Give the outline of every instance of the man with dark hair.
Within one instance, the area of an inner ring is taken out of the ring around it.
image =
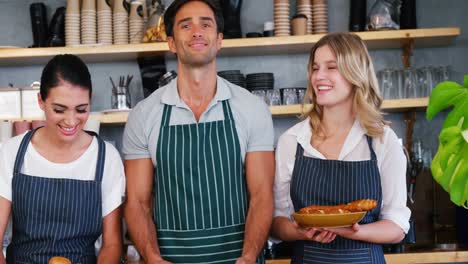
[[[165,18],[169,49],[177,55],[178,78],[160,88],[136,106],[131,112],[124,132],[123,145],[127,183],[127,199],[125,209],[125,216],[131,238],[147,263],[248,263],[263,262],[262,250],[268,235],[273,213],[273,181],[274,175],[273,126],[270,112],[265,104],[258,98],[239,86],[232,84],[216,75],[216,56],[222,44],[222,33],[223,19],[216,2],[207,0],[175,0],[166,12]]]

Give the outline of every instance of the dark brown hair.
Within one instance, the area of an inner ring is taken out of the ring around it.
[[[212,10],[214,14],[218,33],[222,33],[224,29],[224,20],[223,16],[222,11],[217,1],[213,0],[175,0],[167,9],[164,15],[164,20],[166,35],[172,37],[173,37],[173,29],[175,21],[175,17],[180,8],[186,4],[193,1],[197,1],[202,2],[208,5]]]
[[[43,101],[45,101],[48,95],[50,90],[58,86],[63,81],[69,82],[71,84],[79,86],[89,91],[89,96],[91,99],[92,91],[92,86],[91,77],[87,66],[79,57],[69,54],[65,54],[63,55],[57,55],[54,57],[47,63],[42,72],[41,77],[40,94]]]

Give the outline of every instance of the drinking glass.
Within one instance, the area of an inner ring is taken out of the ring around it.
[[[393,92],[391,97],[394,99],[400,99],[405,98],[404,87],[404,81],[403,70],[399,69],[396,69],[394,73],[394,83]]]
[[[448,81],[450,78],[450,70],[451,72],[450,66],[438,66],[440,67],[435,67],[433,68],[434,86],[441,82]]]
[[[422,67],[417,70],[418,88],[419,92],[418,93],[418,97],[425,97],[429,95],[432,89],[436,84],[438,82],[436,76],[437,72],[436,72],[434,67]]]
[[[264,101],[267,105],[269,104],[268,99],[266,95],[266,94],[265,90],[252,90],[252,92],[251,93],[257,96]]]
[[[390,69],[385,69],[381,71],[381,79],[382,77],[381,83],[381,87],[382,97],[385,99],[391,99],[391,91],[393,90],[394,82],[394,70]]]
[[[298,102],[301,103],[304,101],[305,94],[306,92],[306,88],[297,88]]]
[[[130,97],[128,93],[127,88],[124,86],[118,86],[117,88],[116,86],[116,91],[112,93],[111,101],[112,109],[122,109],[120,110],[126,109],[130,109]]]
[[[279,90],[273,89],[271,89],[266,91],[266,97],[268,101],[270,106],[275,105],[280,105],[281,103],[281,99]]]
[[[295,88],[286,88],[284,89],[283,90],[283,104],[286,105],[291,105],[298,104],[298,98],[297,93]]]
[[[408,68],[403,70],[404,90],[406,96],[404,97],[409,98],[417,98],[419,93],[418,92],[418,88],[417,81],[416,72],[413,68]]]
[[[424,148],[423,151],[423,167],[429,169],[430,169],[430,164],[431,166],[432,160],[433,158],[431,149],[427,148]]]

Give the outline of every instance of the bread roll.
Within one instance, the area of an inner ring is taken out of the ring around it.
[[[72,262],[68,259],[64,257],[53,257],[49,260],[48,264],[72,264]]]

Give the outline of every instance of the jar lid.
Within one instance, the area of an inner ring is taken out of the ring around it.
[[[34,81],[30,86],[29,89],[35,90],[39,90],[41,85],[42,84],[38,81]],[[28,89],[27,87],[26,89]]]
[[[274,22],[272,21],[268,21],[264,22],[264,31],[274,30]]]

